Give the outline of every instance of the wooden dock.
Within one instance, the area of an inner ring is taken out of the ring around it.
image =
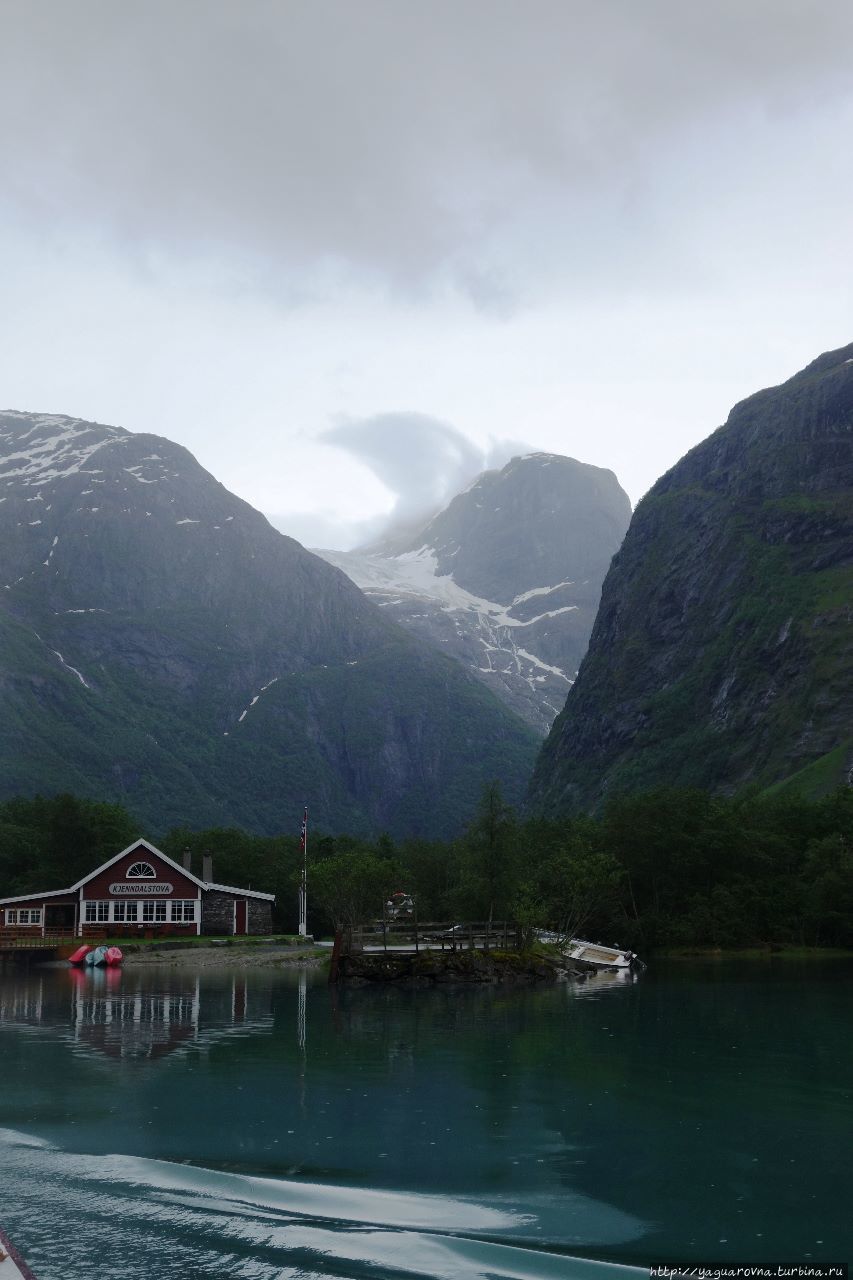
[[[518,950],[522,944],[520,930],[514,922],[504,921],[484,922],[434,922],[420,923],[411,919],[379,922],[353,929],[344,951],[381,950],[410,951],[416,954],[422,949],[445,951],[476,950],[487,952],[494,950],[511,951]]]

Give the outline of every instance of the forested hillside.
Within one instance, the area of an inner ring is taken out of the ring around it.
[[[665,790],[612,800],[598,818],[520,820],[491,786],[461,837],[452,841],[361,839],[345,834],[311,833],[309,844],[309,926],[317,933],[329,932],[336,910],[367,921],[381,916],[383,900],[400,888],[415,896],[421,920],[512,919],[531,932],[546,928],[628,946],[648,957],[659,947],[853,946],[853,790],[846,788],[816,802],[794,796],[721,798],[693,790]],[[51,799],[16,799],[0,805],[0,896],[68,885],[141,834],[123,809],[61,796]],[[197,873],[204,853],[213,855],[216,879],[277,894],[276,927],[290,931],[296,927],[296,894],[301,861],[297,837],[257,837],[232,828],[195,832],[176,827],[158,843],[177,861],[189,849]]]

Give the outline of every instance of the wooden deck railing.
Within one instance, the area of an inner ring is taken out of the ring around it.
[[[386,948],[419,950],[423,947],[445,950],[515,950],[521,946],[519,929],[515,922],[504,921],[482,922],[434,922],[418,923],[411,919],[395,920],[362,926],[354,930],[352,936],[352,949],[381,946]]]
[[[7,949],[49,949],[58,945],[71,943],[76,941],[72,931],[66,930],[46,930],[43,935],[39,926],[30,927],[22,926],[0,927],[0,950]]]

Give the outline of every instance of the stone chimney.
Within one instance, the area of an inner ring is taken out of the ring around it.
[[[192,856],[189,848],[184,848],[182,855],[183,869],[191,873],[191,862]]]
[[[202,861],[202,880],[206,883],[213,881],[213,860],[211,854],[204,854]]]

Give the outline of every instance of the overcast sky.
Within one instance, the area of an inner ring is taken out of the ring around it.
[[[480,468],[528,447],[564,453],[614,470],[634,501],[682,454],[724,420],[733,402],[850,340],[853,200],[853,6],[846,0],[156,0],[0,0],[0,407],[68,413],[161,434],[183,443],[222,481],[308,545],[346,546],[375,533],[383,520],[442,500]]]

